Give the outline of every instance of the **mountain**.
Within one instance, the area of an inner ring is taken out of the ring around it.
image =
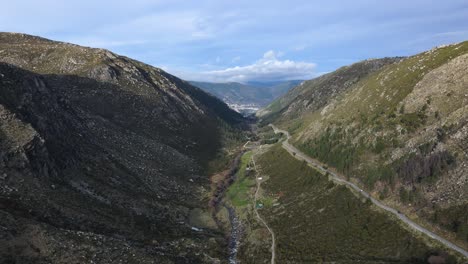
[[[239,107],[243,109],[241,106],[249,107],[256,109],[265,106],[273,100],[287,92],[291,88],[303,82],[299,80],[291,80],[293,81],[271,82],[265,83],[259,82],[255,82],[244,84],[235,82],[223,83],[198,82],[192,81],[190,83],[195,86],[200,88],[209,93],[214,95],[233,107]]]
[[[243,118],[218,99],[160,69],[102,49],[94,49],[23,34],[0,33],[0,258],[7,263],[80,263],[92,261],[96,263],[111,263],[119,261],[134,263],[204,263],[226,257],[226,242],[223,235],[208,215],[206,196],[211,184],[206,174],[209,163],[217,157],[229,138],[242,137]]]
[[[304,152],[357,183],[385,203],[397,208],[408,216],[467,249],[468,242],[468,153],[468,41],[456,44],[440,47],[406,58],[389,58],[365,61],[341,68],[336,71],[306,82],[294,88],[258,113],[263,125],[272,122],[292,133],[292,143]]]
[[[373,206],[371,202],[343,185],[335,183],[317,169],[307,166],[306,162],[297,160],[282,148],[282,143],[271,145],[262,145],[262,151],[255,154],[255,164],[262,178],[262,182],[258,202],[262,206],[257,210],[269,227],[274,232],[276,251],[275,257],[276,263],[427,263],[434,263],[432,259],[445,259],[445,263],[456,263],[456,255],[430,240],[410,231],[399,221]],[[269,249],[273,244],[271,237],[263,225],[256,221],[255,212],[239,214],[246,215],[245,223],[246,237],[241,246],[239,259],[244,263],[270,263],[271,254]],[[248,205],[238,210],[248,210]]]
[[[285,95],[278,98],[263,109],[258,112],[259,116],[264,117],[263,119],[273,118],[282,112],[287,112],[282,116],[293,117],[299,115],[306,111],[314,111],[327,104],[332,99],[349,88],[361,79],[374,72],[380,69],[384,66],[396,62],[402,58],[385,58],[381,59],[368,60],[343,67],[333,72],[308,81],[303,82],[289,91]]]

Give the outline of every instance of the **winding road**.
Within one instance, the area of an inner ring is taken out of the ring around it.
[[[325,168],[317,162],[305,154],[289,143],[289,140],[291,137],[288,131],[282,130],[271,124],[268,126],[272,127],[275,133],[283,133],[288,138],[282,142],[282,147],[287,151],[294,157],[299,160],[304,160],[310,165],[322,171],[329,174],[331,179],[336,182],[342,184],[346,185],[359,193],[363,196],[369,199],[374,204],[380,208],[393,214],[398,218],[409,226],[409,227],[422,233],[452,249],[462,254],[466,258],[468,258],[468,252],[464,249],[441,237],[428,230],[414,222],[394,208],[392,208],[375,199],[368,193],[363,190],[353,183],[345,180],[341,178],[335,173]]]
[[[252,163],[253,163],[256,174],[255,176],[256,180],[257,187],[256,190],[254,197],[254,205],[253,203],[255,213],[260,222],[264,223],[263,224],[268,230],[271,235],[272,240],[271,251],[272,252],[271,259],[271,264],[275,264],[275,253],[276,247],[275,236],[273,231],[268,225],[265,220],[261,217],[259,213],[258,214],[257,205],[258,193],[261,186],[261,180],[258,178],[260,177],[257,168],[254,158],[255,153],[252,156]]]

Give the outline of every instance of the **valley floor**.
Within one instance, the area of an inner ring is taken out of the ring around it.
[[[284,130],[278,128],[273,125],[270,125],[276,133],[281,133],[286,135],[287,139],[282,142],[282,147],[286,150],[297,159],[306,161],[309,165],[317,169],[330,176],[331,180],[339,184],[343,184],[349,187],[361,195],[370,200],[373,204],[382,209],[392,214],[409,226],[412,229],[422,233],[431,238],[443,244],[447,247],[461,254],[466,258],[468,258],[468,252],[464,249],[436,234],[428,230],[414,222],[406,216],[401,212],[380,202],[355,184],[349,181],[345,180],[336,173],[324,167],[315,160],[311,158],[306,155],[289,143],[290,136],[288,132]]]
[[[318,263],[327,262],[350,263],[426,263],[430,261],[445,261],[442,263],[463,263],[463,254],[458,254],[450,250],[439,242],[429,239],[400,222],[398,215],[389,215],[374,205],[369,196],[358,194],[362,191],[356,187],[351,190],[324,177],[328,173],[310,167],[307,161],[298,161],[303,154],[295,149],[286,152],[279,143],[258,146],[258,142],[243,145],[253,150],[243,155],[243,162],[235,180],[227,192],[226,201],[234,206],[244,230],[238,254],[238,260],[242,263]]]

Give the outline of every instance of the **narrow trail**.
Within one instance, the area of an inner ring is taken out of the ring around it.
[[[271,259],[271,264],[275,264],[275,255],[276,247],[275,236],[273,231],[268,225],[264,219],[262,218],[258,212],[257,207],[257,202],[259,190],[261,186],[261,180],[259,179],[259,175],[254,157],[255,155],[254,153],[252,156],[252,163],[253,163],[256,174],[255,175],[257,187],[256,190],[254,197],[254,205],[253,203],[255,213],[260,222],[264,223],[263,224],[267,229],[271,235],[272,240],[271,251],[272,252]]]
[[[282,142],[282,147],[296,159],[306,161],[309,165],[329,174],[332,180],[338,183],[346,185],[359,193],[366,198],[370,199],[371,202],[380,208],[394,215],[399,219],[408,225],[409,227],[422,233],[452,249],[460,253],[466,258],[468,258],[468,252],[464,249],[443,238],[428,230],[414,222],[394,208],[392,208],[373,198],[370,194],[366,192],[355,184],[351,182],[345,180],[340,177],[335,173],[325,168],[317,162],[305,154],[289,143],[289,140],[291,137],[288,131],[282,130],[271,124],[268,125],[272,127],[275,133],[282,133],[286,135],[287,139]]]

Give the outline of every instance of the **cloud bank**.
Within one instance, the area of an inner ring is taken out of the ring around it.
[[[195,78],[217,82],[237,82],[260,81],[274,81],[287,80],[310,79],[316,76],[316,63],[300,62],[289,60],[282,60],[278,59],[283,55],[272,50],[271,50],[264,53],[263,57],[252,64],[244,66],[237,66],[219,70],[206,71],[201,73],[200,76],[196,76]]]

